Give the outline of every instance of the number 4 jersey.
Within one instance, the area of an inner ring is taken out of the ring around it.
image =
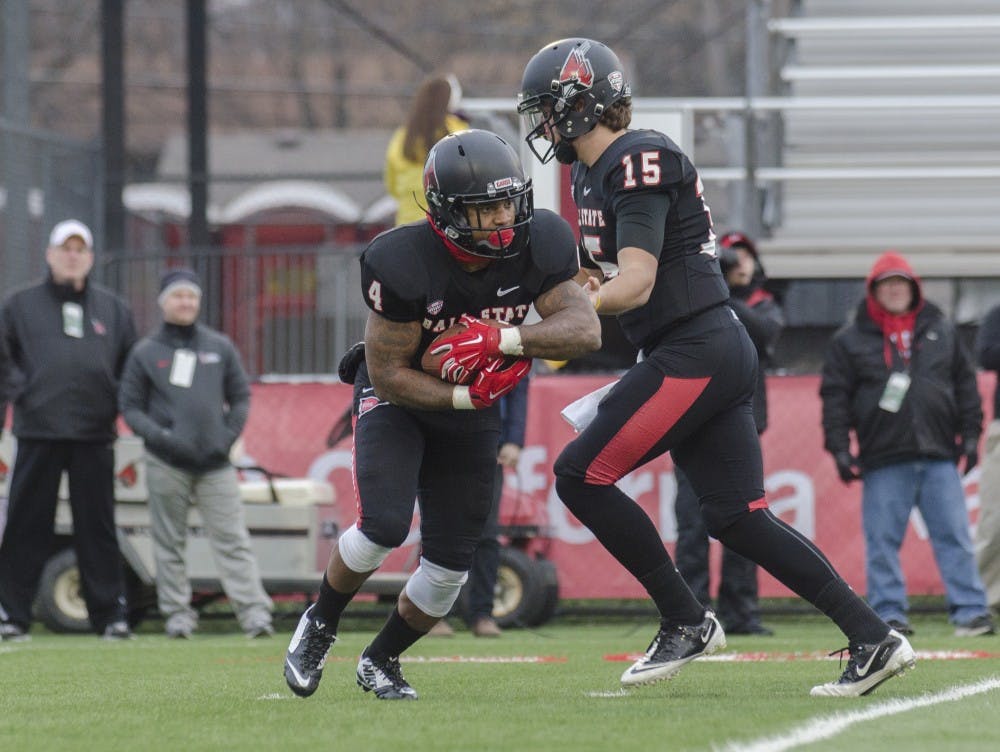
[[[575,252],[572,231],[568,223],[552,211],[538,209],[530,223],[530,239],[525,249],[513,257],[491,262],[486,268],[472,272],[462,269],[427,221],[406,224],[382,233],[372,241],[361,257],[362,290],[366,304],[376,313],[395,322],[420,322],[423,330],[422,339],[414,360],[414,367],[418,367],[420,356],[433,338],[456,322],[463,313],[517,325],[523,322],[531,305],[537,297],[574,276],[579,267]]]
[[[577,161],[572,168],[572,189],[580,227],[579,253],[582,266],[599,269],[609,278],[618,274],[618,249],[636,246],[658,258],[655,286],[646,304],[618,316],[625,335],[637,348],[653,344],[674,325],[726,300],[730,297],[718,263],[710,213],[703,199],[701,182],[693,165],[674,142],[659,132],[648,130],[629,131],[612,142],[591,168]]]

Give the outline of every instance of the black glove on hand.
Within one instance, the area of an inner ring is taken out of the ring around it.
[[[850,453],[846,451],[835,453],[834,458],[840,479],[845,483],[849,483],[854,480],[860,479],[860,475],[856,469],[857,461]]]
[[[967,438],[964,443],[961,452],[961,457],[964,457],[964,465],[963,474],[967,474],[979,463],[978,444],[978,439]]]
[[[358,370],[365,357],[365,350],[364,341],[357,343],[347,350],[340,360],[338,367],[338,375],[341,381],[346,384],[353,384]]]

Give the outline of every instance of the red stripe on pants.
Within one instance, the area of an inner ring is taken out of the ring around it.
[[[596,485],[611,485],[623,476],[672,428],[677,421],[690,407],[709,383],[710,377],[691,379],[678,379],[665,377],[658,390],[635,412],[595,458],[587,469],[585,482]]]

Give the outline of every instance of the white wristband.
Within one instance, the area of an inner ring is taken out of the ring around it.
[[[452,402],[454,410],[469,410],[474,409],[468,386],[454,386],[452,396]]]
[[[500,334],[499,349],[501,353],[511,356],[519,356],[523,355],[523,347],[519,327],[507,327],[500,329]]]

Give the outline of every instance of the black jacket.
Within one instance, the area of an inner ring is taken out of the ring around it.
[[[982,322],[977,337],[976,348],[979,365],[984,369],[995,371],[1000,375],[1000,305],[994,307],[987,313]],[[1000,413],[996,412],[1000,405],[1000,378],[997,383],[994,395],[994,419],[1000,418]]]
[[[165,462],[190,472],[203,472],[228,465],[230,448],[243,430],[249,413],[250,391],[247,378],[235,346],[225,335],[198,323],[188,328],[164,323],[158,332],[141,340],[129,356],[122,379],[119,401],[123,417],[135,434],[143,438],[147,450]],[[190,387],[171,384],[170,377],[175,354],[180,349],[193,351],[198,357]]]
[[[732,290],[729,304],[746,329],[757,351],[759,364],[757,380],[753,397],[753,411],[755,423],[758,433],[762,433],[767,429],[768,415],[765,373],[772,360],[774,346],[784,326],[784,317],[780,306],[773,296],[756,288],[743,296],[742,290]]]
[[[946,320],[938,307],[926,302],[916,317],[909,373],[911,383],[900,410],[894,414],[878,407],[891,370],[885,362],[883,333],[869,315],[862,301],[853,320],[836,333],[829,347],[823,370],[821,388],[825,448],[833,454],[850,450],[850,429],[855,431],[858,439],[860,464],[863,471],[918,458],[956,459],[963,439],[978,439],[981,431],[982,409],[972,362],[953,325]]]
[[[40,440],[113,441],[116,435],[118,381],[128,353],[137,338],[130,310],[124,302],[110,290],[88,281],[83,291],[75,291],[71,286],[57,285],[50,276],[45,281],[14,291],[3,304],[1,328],[10,362],[8,374],[0,374],[0,415],[4,414],[7,402],[12,401],[14,408],[13,432],[18,438]],[[63,307],[65,303],[76,303],[84,310],[82,338],[64,333]]]

